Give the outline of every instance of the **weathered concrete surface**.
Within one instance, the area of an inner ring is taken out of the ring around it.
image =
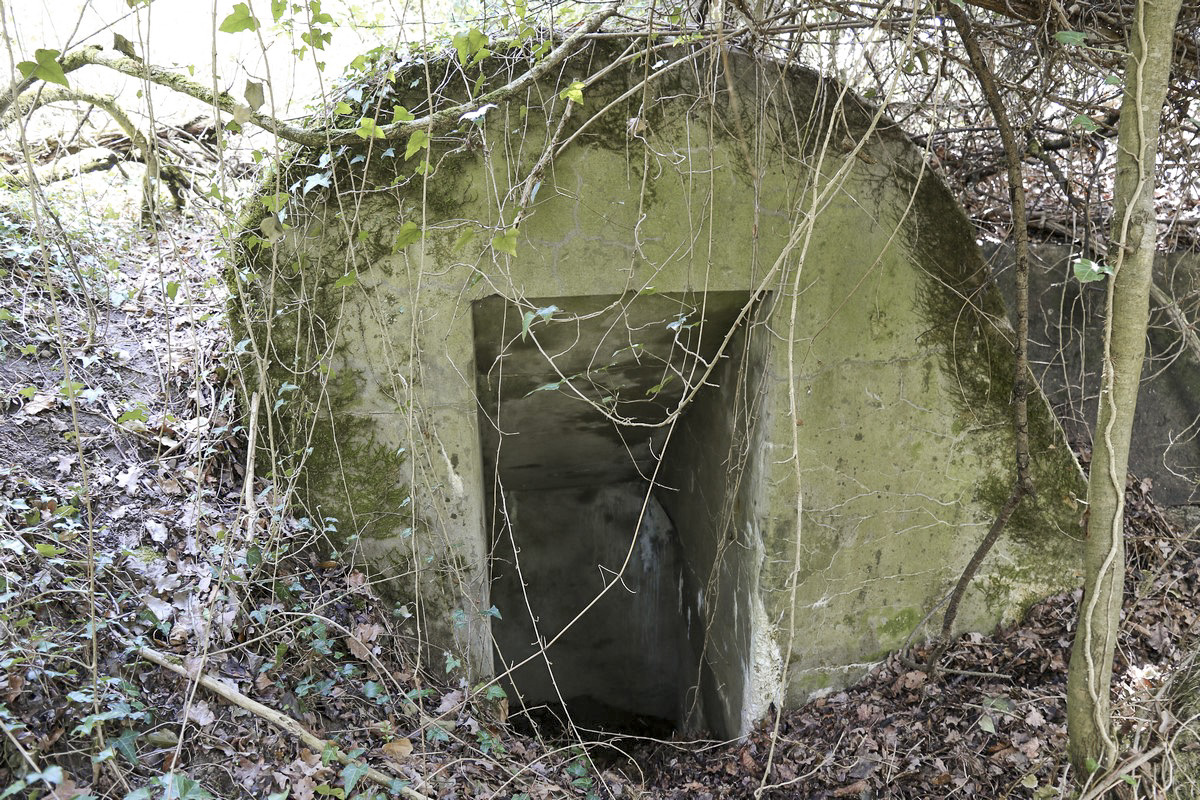
[[[1063,244],[1043,243],[1034,246],[1030,280],[1031,304],[1031,361],[1042,387],[1071,439],[1090,446],[1102,366],[1105,283],[1082,285],[1072,277],[1071,262],[1080,253]],[[1130,450],[1130,470],[1135,476],[1152,479],[1157,501],[1178,506],[1200,503],[1200,360],[1182,340],[1177,326],[1160,306],[1152,301],[1150,332]],[[1196,319],[1200,293],[1200,261],[1191,253],[1159,254],[1155,266],[1155,283],[1179,302],[1187,318]],[[1013,258],[1010,247],[989,246],[984,249],[998,285],[1012,304]]]
[[[500,235],[567,102],[550,82],[436,144],[427,177],[395,154],[346,152],[327,165],[316,152],[296,155],[276,187],[295,186],[286,222],[296,227],[243,263],[255,273],[239,286],[252,307],[250,332],[268,363],[292,457],[281,458],[280,475],[296,475],[313,518],[336,517],[336,539],[386,581],[381,586],[414,608],[422,639],[462,653],[475,675],[493,673],[492,628],[503,665],[527,654],[535,617],[542,642],[555,639],[587,587],[630,595],[575,625],[612,632],[628,619],[630,642],[652,628],[667,631],[656,647],[684,650],[673,690],[618,679],[597,700],[653,689],[676,704],[681,725],[701,719],[724,735],[742,733],[775,702],[800,703],[816,691],[847,684],[904,641],[953,583],[1009,491],[1013,458],[1010,419],[1011,334],[965,217],[908,141],[865,106],[811,75],[735,57],[728,81],[708,57],[680,48],[654,55],[662,76],[635,90],[646,64],[619,67],[592,85],[558,139],[578,133],[546,169],[510,256]],[[1045,404],[1035,400],[1030,411],[1037,500],[1024,506],[968,593],[959,628],[988,628],[1075,581],[1082,478]],[[645,560],[614,567],[614,553],[637,553],[648,528],[623,512],[601,525],[593,498],[614,494],[660,508],[678,543],[653,582],[633,581]],[[598,651],[568,648],[570,631],[549,650],[557,672],[581,671]],[[514,556],[543,582],[530,588],[540,608],[506,607],[521,587],[509,579]],[[594,49],[572,59],[561,75],[587,74],[614,54]],[[335,186],[298,199],[308,176],[324,170]],[[684,625],[667,625],[663,592],[678,575],[672,606]],[[517,690],[544,698],[545,683],[514,675]],[[425,231],[419,241],[396,243],[410,221]],[[423,96],[421,69],[399,81]],[[516,497],[517,517],[504,517],[504,497]],[[569,608],[542,611],[558,595]]]

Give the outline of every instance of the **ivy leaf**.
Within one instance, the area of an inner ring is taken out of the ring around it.
[[[488,103],[475,110],[466,112],[459,117],[460,121],[466,121],[474,123],[481,121],[488,111],[498,107],[495,103]]]
[[[303,189],[303,194],[306,195],[314,188],[318,186],[331,187],[331,173],[327,172],[320,172],[309,175],[305,182]]]
[[[514,258],[517,254],[517,241],[518,229],[514,227],[506,231],[502,234],[491,239],[491,246],[495,251],[508,254]]]
[[[415,242],[421,238],[421,230],[417,223],[410,220],[402,225],[396,235],[393,247],[393,252],[397,252],[407,246]]]
[[[248,105],[252,111],[256,111],[265,104],[265,95],[263,83],[247,79],[245,86],[244,95]]]
[[[21,62],[16,66],[24,78],[31,77],[70,88],[69,84],[62,66],[57,62],[61,51],[49,49],[36,49],[35,54],[35,61],[27,61]]]
[[[278,23],[282,17],[287,7],[287,0],[271,0],[271,11],[274,22]]]
[[[1080,257],[1075,259],[1072,263],[1073,271],[1075,278],[1082,283],[1088,283],[1102,280],[1107,276],[1112,274],[1112,269],[1108,266],[1097,262],[1087,258]]]
[[[118,33],[114,33],[114,37],[113,48],[123,55],[140,63],[142,60],[136,53],[133,43],[126,37]]]
[[[252,14],[246,3],[237,3],[231,13],[224,19],[219,27],[219,31],[227,33],[235,33],[248,30],[252,32],[258,30],[259,22]]]
[[[348,272],[338,279],[333,283],[334,288],[344,288],[352,286],[357,283],[357,276],[356,272]]]
[[[277,213],[283,209],[290,199],[290,195],[285,192],[280,192],[272,195],[261,198],[261,202],[268,212]]]
[[[374,119],[367,117],[363,117],[360,121],[358,127],[355,132],[358,136],[364,139],[377,138],[385,138],[385,135],[381,128],[377,125]]]
[[[365,776],[369,770],[368,766],[360,762],[354,762],[345,766],[342,771],[341,775],[347,796],[351,795],[355,786],[363,776]]]
[[[1084,32],[1069,30],[1055,32],[1055,39],[1060,43],[1067,46],[1084,46],[1086,39],[1086,35]]]
[[[568,87],[559,93],[560,98],[582,105],[584,101],[583,98],[583,89],[585,85],[582,81],[573,81]]]
[[[415,119],[414,115],[403,106],[394,106],[393,111],[392,124],[411,121]]]
[[[181,800],[214,800],[213,796],[192,779],[180,773],[171,773],[162,780],[166,796],[177,798]]]
[[[406,160],[410,158],[420,150],[429,146],[429,136],[427,130],[420,129],[413,132],[409,139],[406,147],[405,156]]]
[[[1071,127],[1079,127],[1089,133],[1094,132],[1099,129],[1099,125],[1092,119],[1086,115],[1078,114],[1072,119]]]
[[[125,728],[120,735],[112,739],[112,745],[114,749],[127,759],[130,763],[135,765],[139,763],[136,742],[137,744],[138,733],[134,730],[130,728]]]
[[[554,382],[540,385],[529,392],[526,396],[526,398],[537,392],[546,391],[557,391],[562,386],[562,382]]]
[[[353,110],[349,103],[340,100],[335,107],[335,114],[341,115],[350,114]]]

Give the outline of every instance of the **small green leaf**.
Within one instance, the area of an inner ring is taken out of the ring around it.
[[[180,286],[179,282],[175,281],[169,281],[166,286],[166,293],[169,299],[173,301],[176,299]]]
[[[290,198],[289,194],[285,192],[280,192],[260,199],[266,210],[272,213],[277,213],[285,207]]]
[[[1081,46],[1085,44],[1086,36],[1084,32],[1069,30],[1055,32],[1054,38],[1060,43],[1069,46]]]
[[[978,724],[981,729],[989,733],[994,734],[996,733],[996,729],[994,720],[990,715],[984,714],[979,719]]]
[[[491,239],[491,246],[495,251],[508,254],[514,258],[517,254],[517,244],[518,228],[514,227],[509,229],[502,234]]]
[[[1112,274],[1112,269],[1108,266],[1087,258],[1080,257],[1075,259],[1072,263],[1073,271],[1075,278],[1082,283],[1088,283],[1102,280],[1107,276]]]
[[[527,397],[537,392],[544,391],[557,391],[562,386],[562,382],[545,383],[539,386],[529,392],[526,396]]]
[[[1100,765],[1098,761],[1090,756],[1085,759],[1085,768],[1089,773],[1093,773],[1100,769]]]
[[[147,411],[144,406],[138,405],[121,414],[115,421],[119,424],[124,424],[132,421],[145,422],[147,419]]]
[[[132,764],[138,764],[137,744],[138,734],[134,729],[126,728],[120,735],[112,739],[112,747]]]
[[[586,85],[581,81],[573,81],[568,87],[559,93],[560,98],[582,105],[584,101],[583,96],[583,89]]]
[[[84,384],[77,382],[64,380],[59,387],[59,393],[65,398],[77,397],[81,391],[86,388]]]
[[[331,186],[331,172],[324,172],[320,173],[315,173],[308,176],[301,192],[306,195],[313,189],[319,186],[327,187]]]
[[[341,776],[347,795],[350,795],[359,781],[363,777],[368,773],[369,769],[367,765],[361,762],[354,762],[345,766],[341,772]]]
[[[417,223],[411,220],[406,222],[402,225],[397,233],[393,246],[393,252],[397,252],[400,250],[417,241],[421,238],[421,230]]]
[[[403,106],[394,106],[393,111],[392,124],[396,124],[411,121],[415,119],[414,115]]]
[[[244,96],[250,109],[255,112],[265,104],[265,92],[263,83],[254,81],[247,79],[244,91]]]
[[[470,228],[464,228],[456,238],[452,246],[452,251],[455,253],[461,252],[464,248],[474,240],[476,234],[474,230]]]
[[[132,41],[126,37],[118,33],[114,33],[114,39],[113,48],[122,54],[134,60],[141,61],[141,59],[137,54]]]
[[[357,273],[352,271],[347,273],[335,281],[334,288],[344,288],[352,286],[357,283]]]
[[[507,693],[500,685],[494,684],[486,688],[485,697],[488,700],[495,701],[507,698]]]
[[[24,78],[33,78],[60,85],[69,88],[69,84],[62,66],[57,62],[61,51],[49,49],[36,49],[35,54],[35,61],[25,61],[17,64],[17,68]]]
[[[1073,119],[1071,123],[1071,127],[1079,127],[1090,133],[1098,130],[1100,126],[1092,119],[1086,115],[1078,114]]]
[[[250,11],[250,7],[244,2],[240,2],[233,7],[233,12],[221,21],[220,31],[224,34],[234,34],[243,30],[254,31],[258,30],[258,21]]]
[[[335,113],[339,115],[347,115],[352,113],[352,108],[349,103],[340,100],[335,107]]]
[[[374,120],[368,117],[363,117],[360,121],[355,133],[360,137],[364,139],[375,138],[386,138],[384,133]]]
[[[252,32],[257,30],[259,25],[258,21],[252,14],[246,3],[237,3],[232,12],[224,19],[219,27],[219,31],[227,33],[235,33],[248,30]]]
[[[429,134],[425,129],[420,129],[413,132],[409,138],[404,156],[406,160],[410,158],[422,149],[428,147],[429,143]]]
[[[287,7],[287,0],[271,0],[271,11],[274,22],[278,23],[282,17]]]

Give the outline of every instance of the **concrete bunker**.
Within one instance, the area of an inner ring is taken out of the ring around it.
[[[719,638],[725,646],[743,650],[732,663],[705,657],[705,605],[734,602],[732,594],[706,593],[707,569],[726,532],[715,520],[740,528],[731,508],[697,512],[741,471],[754,394],[762,388],[760,366],[746,352],[758,305],[747,291],[702,293],[536,298],[519,305],[495,295],[473,303],[481,439],[490,534],[491,600],[502,613],[492,623],[499,672],[515,667],[506,682],[525,706],[563,703],[573,722],[584,727],[707,730],[725,722],[708,720],[705,709],[724,684],[739,685],[749,631],[729,628]],[[704,447],[695,447],[699,425],[706,432]]]
[[[532,698],[594,699],[593,723],[633,705],[680,726],[744,735],[773,703],[793,704],[856,679],[908,638],[954,582],[1008,493],[1012,478],[1011,333],[966,217],[915,146],[876,109],[811,72],[698,45],[659,49],[640,62],[609,42],[594,42],[513,96],[522,58],[486,60],[472,91],[511,87],[484,116],[460,120],[411,153],[370,141],[296,151],[268,183],[247,222],[234,314],[264,369],[279,425],[277,476],[296,483],[298,501],[410,616],[411,633],[436,663],[459,664],[474,686],[535,654],[534,642],[553,640],[631,556],[623,574],[591,612],[549,648],[559,686],[553,695],[530,659],[512,685]],[[1083,482],[1060,429],[1041,398],[1029,410],[1036,499],[1024,503],[963,602],[959,629],[985,629],[1018,616],[1032,601],[1076,583]],[[380,69],[371,92],[348,94],[344,103],[386,125],[397,102],[418,116],[462,100],[436,94],[462,81],[455,55]],[[590,74],[607,64],[572,114],[568,76]],[[633,658],[638,668],[596,667]]]

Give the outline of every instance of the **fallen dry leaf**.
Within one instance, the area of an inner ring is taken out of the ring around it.
[[[22,414],[29,416],[33,416],[53,407],[57,404],[58,400],[57,395],[50,393],[36,393],[34,397],[24,404],[20,410]]]
[[[409,738],[401,738],[384,744],[381,749],[387,757],[397,760],[402,760],[408,757],[413,751],[413,744]]]

